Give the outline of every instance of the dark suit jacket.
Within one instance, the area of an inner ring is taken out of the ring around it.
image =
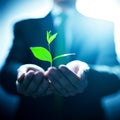
[[[73,41],[70,52],[75,52],[77,56],[71,56],[71,60],[77,59],[88,63],[89,64],[115,65],[118,64],[116,58],[114,42],[114,27],[112,23],[101,20],[94,19],[84,16],[80,14],[78,20],[75,16],[70,20],[73,20],[72,24],[74,25],[72,29],[74,37],[73,36]],[[56,32],[54,27],[52,17],[49,13],[45,18],[35,19],[30,19],[21,21],[15,24],[14,31],[14,39],[12,48],[4,66],[2,72],[2,84],[5,89],[9,92],[16,93],[15,81],[16,79],[16,71],[19,66],[23,64],[31,63],[36,64],[42,67],[46,70],[49,66],[49,63],[37,60],[32,54],[29,48],[36,46],[40,46],[47,47],[46,36],[46,31],[52,31],[52,34]],[[89,86],[85,93],[81,95],[73,96],[75,97],[66,98],[63,103],[64,107],[63,108],[63,117],[67,119],[73,117],[75,119],[80,118],[84,119],[91,118],[95,119],[103,117],[100,110],[101,110],[99,102],[102,95],[105,95],[102,89],[102,85],[104,84],[103,79],[97,82],[97,78],[94,78],[94,81],[90,76]],[[20,108],[20,112],[18,112],[18,116],[22,118],[22,117],[37,118],[41,118],[44,116],[47,120],[47,118],[51,119],[58,115],[54,114],[53,105],[54,104],[52,100],[53,96],[48,96],[39,99],[35,99],[27,97],[22,97],[22,102]],[[53,55],[54,54],[55,40],[52,44]],[[118,85],[114,84],[114,91],[118,89]],[[110,88],[106,94],[112,92]],[[108,80],[106,76],[104,79],[106,79],[109,84],[109,78]],[[96,85],[99,86],[99,89],[96,88]]]

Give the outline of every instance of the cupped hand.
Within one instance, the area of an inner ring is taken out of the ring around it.
[[[57,94],[65,97],[72,96],[76,95],[76,94],[84,92],[84,91],[87,86],[87,71],[89,70],[89,66],[85,63],[77,60],[70,62],[65,66],[65,65],[58,66],[60,67],[58,69],[54,67],[49,68],[47,72],[46,71],[46,75],[51,81],[51,85],[54,89],[54,94]]]
[[[47,95],[51,93],[51,91],[49,90],[47,90],[49,86],[49,82],[47,78],[45,78],[44,73],[45,71],[40,67],[36,65],[32,64],[24,64],[26,65],[22,65],[18,70],[18,74],[16,83],[18,92],[26,96],[30,96],[37,97],[43,95]]]

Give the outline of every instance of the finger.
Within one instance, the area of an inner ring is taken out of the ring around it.
[[[27,88],[26,89],[26,93],[27,95],[31,95],[35,93],[33,92],[36,92],[38,87],[40,86],[40,84],[44,78],[44,76],[42,72],[38,71],[34,73],[34,77],[31,78],[33,78],[30,82]]]
[[[57,73],[53,75],[57,76],[56,77],[57,80],[58,78],[58,80],[61,85],[67,92],[67,96],[71,96],[75,95],[76,91],[76,89],[72,84],[68,78],[65,76],[67,75],[62,73],[64,72],[60,72],[62,71],[58,69]]]
[[[54,93],[54,89],[52,85],[51,87],[50,83],[47,89],[44,94],[45,95],[49,95]]]
[[[26,93],[27,88],[34,76],[34,71],[30,70],[29,72],[25,73],[24,80],[20,83],[19,81],[18,92],[22,93]]]
[[[48,93],[47,89],[48,91],[49,84],[50,84],[46,78],[42,79],[40,80],[42,80],[38,86],[33,94],[34,97],[37,97],[42,96],[48,94],[49,93],[50,95],[50,90]],[[46,92],[47,90],[47,93]]]
[[[17,69],[17,74],[18,72],[17,77],[18,82],[22,81],[24,78],[26,72],[27,74],[27,68],[23,66],[27,66],[25,65],[23,65]]]
[[[23,66],[19,67],[17,71],[19,72],[19,71],[23,73],[25,73],[29,71],[30,70],[36,71],[40,71],[44,73],[44,69],[34,64],[24,64],[26,65],[21,65]]]
[[[18,82],[22,82],[24,80],[25,74],[24,72],[23,74],[19,75],[21,74],[18,75],[17,80]]]
[[[71,83],[75,88],[82,91],[82,90],[84,87],[84,82],[81,78],[80,80],[80,77],[79,77],[71,71],[66,67],[64,66],[60,66],[59,70],[60,68],[60,70],[66,77]]]
[[[43,69],[40,67],[36,65],[30,65],[32,66],[28,67],[27,71],[31,70],[43,72],[42,73],[46,72],[43,70],[45,69]]]
[[[17,73],[17,80],[18,82],[22,82],[24,80],[25,74],[26,73],[25,70],[23,71],[22,72],[19,68],[17,71],[18,75]]]
[[[51,81],[51,85],[53,85],[53,86],[56,91],[56,93],[58,93],[60,95],[67,96],[68,95],[68,91],[66,89],[63,85],[65,85],[61,82],[66,80],[65,79],[65,78],[58,69],[54,68],[50,68],[52,69],[49,69],[48,77]]]

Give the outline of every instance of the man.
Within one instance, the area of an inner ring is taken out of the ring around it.
[[[26,64],[35,64],[41,67],[37,69],[43,69],[42,72],[38,72],[33,66],[31,70],[31,68],[23,74],[22,70],[22,77],[18,78],[18,79],[21,84],[18,84],[18,92],[23,93],[28,96],[31,96],[31,91],[34,89],[31,86],[26,93],[24,93],[26,89],[19,91],[26,86],[20,86],[23,85],[27,85],[26,87],[29,87],[29,82],[27,82],[28,78],[24,77],[31,75],[37,79],[34,75],[34,69],[35,71],[35,75],[39,78],[42,74],[43,79],[41,84],[41,80],[39,84],[36,89],[39,89],[37,93],[32,96],[40,96],[40,99],[36,99],[27,97],[22,97],[21,101],[22,100],[20,108],[18,112],[18,117],[25,118],[23,117],[30,118],[46,118],[57,119],[58,116],[53,113],[55,113],[53,96],[51,96],[52,92],[54,94],[60,95],[64,97],[68,96],[68,98],[63,99],[62,111],[62,115],[60,115],[61,120],[62,117],[68,119],[72,117],[74,119],[80,118],[84,119],[89,118],[93,119],[102,118],[100,104],[99,104],[101,96],[111,92],[116,91],[119,87],[118,83],[115,88],[114,84],[112,90],[107,86],[104,87],[105,91],[104,90],[100,91],[104,84],[100,79],[99,82],[92,78],[90,73],[91,78],[88,83],[89,85],[86,90],[87,84],[87,80],[83,77],[88,73],[84,72],[89,69],[88,65],[84,64],[86,68],[82,68],[81,72],[79,73],[79,77],[76,77],[76,72],[67,70],[70,74],[69,79],[72,82],[75,80],[74,85],[70,85],[72,84],[67,81],[68,76],[64,77],[63,76],[64,80],[60,81],[60,78],[56,83],[56,79],[53,84],[54,77],[55,73],[57,78],[58,70],[61,77],[65,70],[66,72],[66,67],[60,67],[59,69],[53,68],[48,69],[49,65],[47,62],[37,60],[32,54],[29,48],[31,47],[41,46],[47,48],[48,46],[46,40],[46,31],[52,31],[53,34],[58,31],[57,26],[61,23],[58,14],[63,12],[67,14],[66,26],[71,27],[66,30],[67,32],[64,37],[67,42],[67,52],[72,52],[77,54],[68,59],[70,61],[76,59],[83,61],[91,65],[93,64],[102,65],[114,65],[118,64],[116,58],[115,50],[114,47],[114,43],[113,24],[108,22],[94,19],[90,18],[78,13],[75,8],[75,0],[54,0],[55,5],[50,13],[44,17],[45,18],[24,20],[19,22],[15,24],[13,45],[9,55],[3,68],[2,80],[2,84],[5,89],[9,92],[13,93],[17,93],[16,86],[17,70],[21,65]],[[55,55],[58,48],[56,46],[59,39],[54,41],[51,45],[53,55]],[[41,94],[46,92],[45,96],[41,98]],[[60,37],[62,33],[60,35],[58,32],[58,38]],[[49,87],[50,83],[54,85]],[[76,90],[72,88],[75,85]],[[64,85],[61,88],[60,84]],[[7,79],[9,75],[11,78]],[[69,97],[73,95],[75,97]],[[46,112],[47,116],[44,116]],[[80,62],[75,62],[78,64]],[[50,77],[52,79],[47,79]],[[75,78],[71,80],[70,78]],[[83,92],[84,94],[79,94]],[[98,78],[99,74],[96,77]],[[109,79],[112,81],[112,78]],[[30,79],[32,81],[31,76]],[[24,82],[24,78],[26,79]],[[80,85],[80,87],[77,86]]]

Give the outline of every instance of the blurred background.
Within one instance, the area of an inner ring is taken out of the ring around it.
[[[30,18],[37,18],[45,16],[49,11],[52,7],[52,0],[0,0],[0,71],[2,67],[11,47],[13,38],[13,27],[14,23],[20,20]],[[118,54],[118,59],[120,62],[120,0],[77,0],[77,2],[76,6],[78,10],[78,11],[87,16],[93,17],[96,18],[103,19],[114,22],[115,26],[115,35],[116,51],[119,55]]]
[[[11,47],[13,42],[13,27],[15,23],[21,20],[31,18],[40,18],[45,16],[51,9],[53,4],[52,1],[54,0],[0,0],[0,72],[3,65]],[[115,43],[116,47],[117,56],[119,61],[120,61],[120,0],[77,0],[77,2],[76,6],[78,11],[86,16],[92,17],[95,18],[102,19],[113,22],[115,27],[114,36]],[[7,108],[9,105],[9,109],[6,109],[9,111],[2,112],[7,113],[8,113],[13,115],[17,108],[15,108],[19,105],[15,105],[19,103],[19,98],[16,96],[12,96],[8,94],[7,95],[0,85],[0,108]],[[112,112],[120,114],[118,113],[120,112],[113,111],[113,106],[117,106],[120,105],[119,103],[118,103],[120,99],[120,93],[118,97],[115,92],[116,97],[111,96],[109,97],[113,99],[109,99],[105,98],[105,100],[103,100],[105,105],[104,106],[109,109],[108,111],[112,116]],[[113,102],[113,101],[117,99],[118,102]],[[115,103],[110,105],[112,106],[109,105],[110,103]],[[0,117],[1,115],[1,110],[0,112]],[[110,107],[107,107],[108,104]],[[6,104],[1,104],[4,103]],[[11,111],[8,110],[10,109]]]

